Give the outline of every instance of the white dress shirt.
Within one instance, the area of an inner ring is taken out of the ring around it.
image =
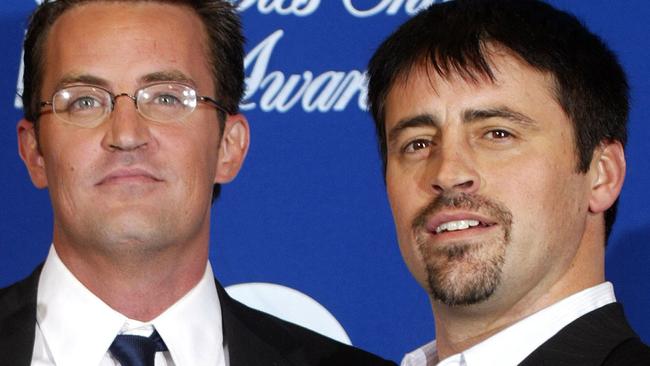
[[[514,366],[519,364],[530,354],[564,327],[585,314],[616,301],[614,294],[613,286],[609,281],[577,293],[560,301],[525,318],[476,345],[460,353],[451,356],[439,362],[437,366]],[[402,359],[401,366],[436,366],[437,352],[435,340],[409,353]]]
[[[120,366],[108,350],[117,334],[130,334],[148,336],[156,329],[170,351],[156,353],[155,366],[225,366],[220,304],[212,271],[209,262],[202,278],[196,286],[160,315],[148,323],[144,323],[130,319],[111,308],[82,285],[65,266],[52,246],[41,273],[38,286],[37,301],[37,321],[32,366]]]

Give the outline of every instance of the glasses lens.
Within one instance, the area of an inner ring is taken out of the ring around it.
[[[92,127],[99,123],[110,109],[111,99],[109,93],[102,89],[89,86],[72,86],[60,90],[56,92],[53,98],[53,110],[56,116],[66,122],[83,127]]]
[[[163,84],[154,84],[139,90],[136,96],[139,111],[146,117],[154,121],[165,122],[181,121],[194,110],[197,104],[197,98],[195,90],[185,85],[172,83],[165,83]]]

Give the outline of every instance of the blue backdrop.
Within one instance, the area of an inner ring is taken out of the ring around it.
[[[392,359],[400,359],[402,354],[434,338],[433,320],[426,295],[412,279],[400,257],[382,179],[373,126],[364,104],[363,72],[373,50],[394,29],[428,0],[244,0],[241,4],[247,42],[248,96],[242,106],[251,124],[252,146],[240,177],[225,187],[214,209],[211,260],[216,274],[225,285],[255,281],[272,282],[295,288],[315,298],[335,315],[356,345]],[[577,14],[591,29],[602,36],[618,54],[629,75],[632,91],[632,112],[629,126],[628,173],[620,204],[619,216],[607,252],[607,274],[634,327],[650,343],[650,320],[646,314],[650,304],[649,278],[650,200],[645,187],[650,183],[648,149],[650,110],[650,24],[650,3],[645,0],[552,0],[553,4]],[[33,0],[4,0],[0,5],[0,40],[3,50],[0,60],[0,105],[4,126],[0,131],[0,157],[3,170],[0,188],[0,287],[26,276],[46,255],[51,239],[52,216],[47,192],[34,189],[16,151],[15,124],[22,115],[15,102],[26,19],[37,3]]]

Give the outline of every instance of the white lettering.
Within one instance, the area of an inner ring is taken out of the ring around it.
[[[280,15],[293,15],[301,17],[310,15],[316,11],[320,4],[320,0],[244,0],[238,4],[238,9],[241,13],[257,4],[257,10],[262,14],[269,14],[274,12]]]
[[[274,71],[264,78],[261,87],[264,88],[271,83],[262,96],[260,100],[260,108],[264,111],[270,111],[275,110],[282,113],[289,111],[300,99],[313,78],[313,74],[307,70],[302,74],[303,83],[298,90],[294,92],[294,89],[301,80],[300,75],[290,75],[286,83],[284,74],[279,71]],[[292,97],[292,92],[294,93]]]
[[[351,15],[361,18],[373,16],[378,14],[384,12],[388,15],[394,15],[399,12],[400,8],[404,7],[405,13],[409,15],[413,15],[434,3],[440,3],[449,1],[451,0],[378,0],[379,2],[375,5],[365,9],[361,9],[352,4],[354,0],[343,0],[343,4]]]
[[[315,77],[313,72],[308,70],[300,74],[294,74],[287,76],[279,70],[267,72],[271,57],[277,44],[285,33],[281,29],[274,32],[261,42],[246,55],[244,63],[246,70],[250,70],[246,79],[247,88],[245,98],[240,106],[242,110],[253,110],[258,104],[251,100],[259,93],[259,108],[264,112],[275,111],[283,113],[288,111],[300,102],[304,111],[309,112],[317,111],[321,112],[338,111],[343,111],[356,96],[358,106],[361,110],[366,110],[366,85],[365,74],[357,70],[347,72],[339,71],[328,71]]]
[[[349,103],[356,93],[359,97],[358,102],[359,107],[365,110],[365,100],[366,88],[365,75],[357,70],[353,70],[348,73],[331,71],[324,73],[316,78],[306,90],[302,103],[303,109],[309,113],[317,109],[320,112],[327,112],[331,110],[342,111]]]
[[[18,109],[20,109],[23,107],[22,96],[24,88],[23,85],[24,61],[24,50],[21,54],[20,61],[20,65],[17,83],[16,90],[16,94],[14,102],[14,107]]]

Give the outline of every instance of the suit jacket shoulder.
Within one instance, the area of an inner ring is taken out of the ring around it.
[[[588,313],[569,324],[527,357],[520,365],[525,366],[555,366],[632,365],[650,365],[650,348],[643,344],[627,322],[622,307],[619,303],[612,303]]]
[[[341,343],[302,327],[248,307],[229,297],[221,285],[217,281],[217,286],[221,305],[224,337],[231,366],[293,365],[308,366],[318,366],[333,365],[338,366],[391,365],[395,364],[356,348]]]
[[[10,366],[29,365],[31,361],[34,343],[36,319],[36,295],[39,275],[42,267],[40,265],[29,277],[15,284],[0,290],[0,366]]]
[[[631,338],[622,343],[618,346],[610,353],[605,361],[604,360],[603,366],[614,366],[618,365],[635,366],[645,366],[650,365],[650,348],[646,345],[638,338]]]

